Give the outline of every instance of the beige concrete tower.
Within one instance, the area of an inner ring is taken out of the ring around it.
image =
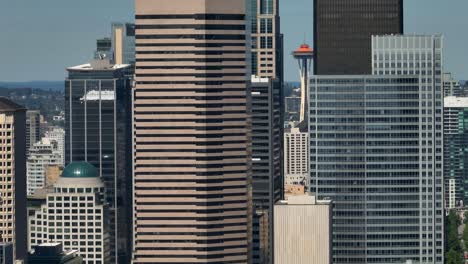
[[[136,73],[133,116],[134,154],[134,240],[133,263],[248,263],[250,256],[251,189],[250,176],[251,159],[249,97],[247,88],[245,0],[136,0]]]
[[[13,254],[15,259],[23,259],[27,256],[26,243],[26,228],[27,224],[26,219],[26,137],[26,109],[4,97],[0,97],[0,243],[6,243],[11,242],[13,245]]]
[[[250,10],[252,41],[252,74],[264,78],[279,78],[282,82],[283,74],[282,50],[283,43],[282,36],[280,32],[279,0],[248,0]]]

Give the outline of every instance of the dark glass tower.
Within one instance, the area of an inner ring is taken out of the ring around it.
[[[76,161],[87,161],[99,169],[100,175],[105,185],[106,200],[110,209],[110,235],[111,261],[118,257],[118,263],[128,263],[131,252],[131,190],[131,124],[131,96],[130,81],[125,75],[128,65],[116,64],[110,64],[109,60],[96,60],[91,63],[68,68],[69,76],[65,83],[66,126],[65,151],[65,164]]]
[[[316,75],[361,74],[371,74],[371,35],[398,34],[403,34],[403,0],[314,0],[314,48],[317,54],[314,63],[314,71]]]
[[[279,0],[249,0],[251,44],[251,72],[253,76],[251,83],[252,109],[252,174],[254,214],[253,239],[253,258],[252,263],[272,263],[273,249],[273,205],[282,197],[282,134],[283,106],[282,102],[283,68],[283,36],[280,31]]]

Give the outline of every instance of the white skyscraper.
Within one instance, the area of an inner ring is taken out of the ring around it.
[[[65,147],[64,149],[65,141],[65,133],[64,129],[59,127],[55,127],[45,133],[45,138],[47,138],[53,145],[54,149],[58,152],[61,157],[61,165],[64,166],[65,164]]]
[[[32,195],[36,189],[40,189],[46,187],[46,167],[49,165],[62,165],[62,157],[58,151],[54,149],[53,144],[47,138],[43,138],[40,142],[33,144],[29,151],[26,165],[27,169],[27,195]]]
[[[284,185],[301,185],[309,186],[310,182],[309,165],[309,133],[300,132],[299,128],[293,128],[288,132],[284,132],[284,178],[285,176]]]

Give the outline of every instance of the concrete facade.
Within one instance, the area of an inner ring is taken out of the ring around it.
[[[310,186],[309,161],[309,133],[301,132],[299,128],[292,128],[284,133],[284,185],[299,185]]]
[[[26,109],[4,97],[0,97],[0,151],[2,154],[0,157],[0,243],[6,243],[11,242],[13,245],[13,253],[14,259],[25,259],[27,256],[26,244],[27,231],[24,227],[27,225],[26,218]]]
[[[134,232],[133,263],[159,263],[176,262],[199,263],[249,263],[251,256],[251,226],[252,216],[251,193],[251,122],[249,104],[248,69],[246,19],[246,0],[136,0],[136,75],[134,91],[133,134]]]
[[[275,206],[274,227],[275,252],[274,261],[275,264],[332,264],[331,254],[332,250],[332,227],[331,223],[332,213],[332,205],[330,201],[316,201],[314,196],[307,195],[290,195],[287,200],[278,202]]]

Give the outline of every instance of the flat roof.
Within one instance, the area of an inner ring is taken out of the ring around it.
[[[444,98],[444,107],[461,108],[463,108],[468,107],[468,97],[461,97],[449,96]]]
[[[86,63],[88,64],[76,65],[78,66],[68,67],[67,70],[70,71],[105,71],[122,69],[126,68],[130,66],[129,64],[113,64],[109,65],[112,67],[105,67],[93,68],[91,63]]]
[[[25,110],[27,109],[23,106],[16,103],[5,97],[0,97],[0,111],[14,111]]]

